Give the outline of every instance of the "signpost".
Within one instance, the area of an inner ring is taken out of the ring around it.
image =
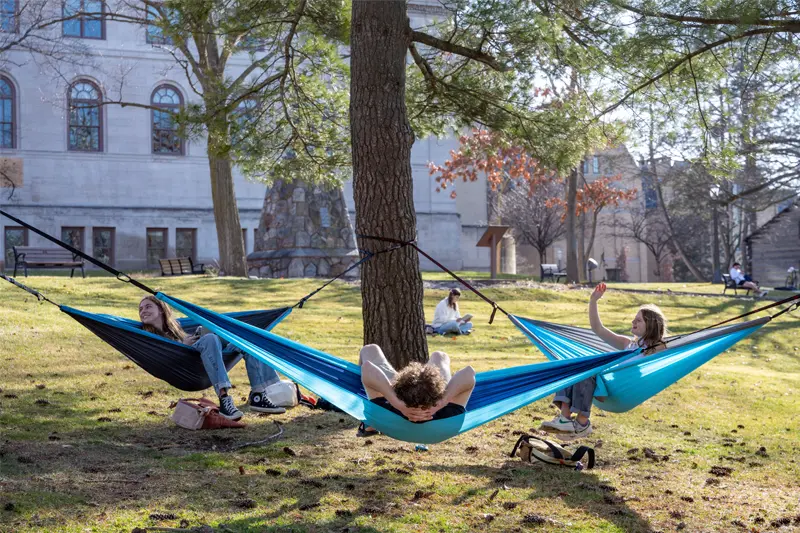
[[[478,247],[490,247],[490,275],[491,279],[496,279],[500,263],[500,253],[501,249],[500,244],[503,237],[509,228],[509,226],[488,226],[485,232],[476,245]]]

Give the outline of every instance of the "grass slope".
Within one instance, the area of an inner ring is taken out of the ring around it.
[[[637,409],[623,415],[594,411],[595,434],[585,442],[598,450],[599,466],[583,473],[507,457],[519,431],[530,432],[555,413],[547,399],[420,453],[411,445],[380,437],[364,440],[355,437],[356,422],[343,414],[314,412],[301,407],[275,417],[247,415],[248,429],[201,432],[182,431],[167,420],[170,402],[186,395],[148,376],[57,309],[3,283],[0,294],[0,532],[39,532],[130,531],[137,528],[211,525],[216,531],[315,532],[620,531],[800,531],[800,481],[798,423],[800,362],[798,317],[786,315]],[[359,288],[337,282],[284,321],[275,332],[353,361],[362,343]],[[242,280],[189,277],[150,281],[170,294],[222,311],[290,305],[320,284],[318,280]],[[489,308],[465,292],[461,310],[475,315],[476,333],[466,338],[432,338],[429,347],[450,353],[455,368],[472,363],[479,371],[545,360],[502,316],[488,327]],[[747,299],[612,292],[600,303],[604,321],[614,329],[625,332],[636,306],[651,300],[664,308],[676,333],[687,332],[756,307]],[[59,302],[90,311],[134,318],[141,293],[107,278],[32,277],[26,280]],[[485,291],[510,313],[586,327],[587,289],[542,290],[510,286]],[[269,445],[225,453],[230,444],[259,440],[274,432],[273,418],[285,423],[284,438]],[[242,364],[232,372],[236,399],[241,402],[249,389]],[[426,310],[430,313],[445,290],[426,292]]]

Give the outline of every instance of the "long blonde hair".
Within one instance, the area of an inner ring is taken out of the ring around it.
[[[169,338],[176,341],[182,342],[187,335],[175,318],[170,307],[160,300],[151,295],[147,295],[141,301],[148,300],[154,303],[160,309],[162,321],[160,329],[148,324],[142,324],[142,330]]]
[[[637,343],[641,346],[645,348],[645,353],[652,353],[657,346],[664,344],[664,337],[668,336],[667,320],[664,314],[660,308],[653,304],[646,304],[641,306],[639,310],[645,323],[645,333],[641,338],[637,339]]]

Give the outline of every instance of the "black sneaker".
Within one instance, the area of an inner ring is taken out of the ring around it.
[[[249,396],[248,403],[250,410],[263,413],[274,414],[281,414],[286,412],[285,408],[274,405],[264,393],[260,392],[251,392]]]
[[[242,418],[244,414],[243,412],[236,408],[232,398],[228,394],[219,398],[220,402],[219,413],[224,417],[230,420],[238,420]]]

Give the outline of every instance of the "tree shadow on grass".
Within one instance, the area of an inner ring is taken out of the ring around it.
[[[479,465],[436,465],[425,467],[436,473],[454,473],[487,480],[483,487],[476,487],[454,498],[452,505],[464,505],[495,491],[507,491],[514,496],[503,498],[516,507],[532,503],[534,504],[522,512],[538,515],[535,499],[560,499],[565,507],[581,509],[602,519],[614,524],[624,531],[650,533],[655,531],[646,519],[638,515],[635,511],[625,504],[626,499],[617,493],[617,488],[602,480],[592,471],[583,471],[579,472],[569,468],[533,463],[529,464],[518,461],[509,461],[498,467]],[[514,489],[535,489],[526,496]],[[539,515],[546,522],[549,517]]]

